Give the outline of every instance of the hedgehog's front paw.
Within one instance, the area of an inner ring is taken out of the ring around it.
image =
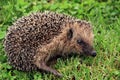
[[[59,77],[62,77],[63,75],[57,71],[54,71],[53,74]]]

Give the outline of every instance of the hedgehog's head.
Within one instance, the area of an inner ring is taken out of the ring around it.
[[[74,23],[70,23],[69,26],[68,24],[69,28],[67,32],[67,38],[69,43],[69,47],[68,45],[70,51],[75,53],[79,53],[80,54],[81,53],[95,57],[96,56],[96,52],[93,48],[93,40],[94,34],[93,36],[92,28],[90,24],[84,21],[78,21]]]

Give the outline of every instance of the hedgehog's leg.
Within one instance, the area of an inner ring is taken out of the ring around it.
[[[62,73],[61,75],[59,72],[52,68],[47,66],[44,61],[43,63],[42,61],[41,65],[41,69],[45,70],[46,71],[50,72],[57,76],[62,77]]]
[[[41,53],[39,54],[34,57],[35,59],[35,64],[38,68],[47,72],[53,73],[55,75],[61,77],[63,75],[59,73],[59,72],[52,68],[46,65],[47,60],[45,60],[49,58],[47,58],[48,54],[47,57],[45,54],[41,55],[43,53]],[[39,55],[39,56],[38,57],[38,55]]]
[[[57,76],[61,77],[63,75],[59,73],[59,72],[52,68],[46,65],[47,64],[43,61],[38,61],[40,60],[36,61],[36,64],[39,69],[52,73]]]

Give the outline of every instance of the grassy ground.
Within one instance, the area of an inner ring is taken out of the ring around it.
[[[34,80],[54,80],[52,79],[59,80],[120,80],[120,0],[73,0],[69,1],[65,0],[66,1],[58,0],[52,0],[52,2],[48,2],[45,0],[40,1],[36,0],[32,1],[32,0],[21,0],[0,0],[0,80]],[[2,42],[5,36],[6,31],[9,26],[17,19],[24,15],[26,15],[32,12],[41,11],[45,11],[43,10],[57,11],[55,12],[65,13],[71,15],[80,19],[84,19],[90,21],[94,27],[95,41],[93,42],[95,42],[94,46],[97,52],[97,57],[94,58],[90,57],[81,57],[75,56],[68,58],[64,60],[60,58],[58,59],[56,64],[53,67],[59,71],[65,76],[62,78],[58,78],[51,74],[43,74],[39,72],[35,71],[31,72],[24,72],[11,69],[13,68],[8,64],[6,55],[3,48]]]

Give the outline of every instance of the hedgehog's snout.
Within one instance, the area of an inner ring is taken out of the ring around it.
[[[83,53],[87,54],[85,55],[91,55],[89,56],[95,57],[97,54],[95,50],[94,50],[92,46],[89,45],[84,43],[83,47],[82,45],[83,49]]]
[[[96,52],[97,51],[92,51],[91,54],[92,57],[95,57],[97,55]]]

